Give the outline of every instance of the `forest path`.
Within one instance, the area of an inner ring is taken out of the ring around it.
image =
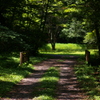
[[[9,92],[4,98],[0,98],[0,100],[35,100],[33,99],[34,97],[33,93],[35,89],[34,88],[39,85],[39,81],[43,75],[49,67],[56,66],[60,68],[60,79],[58,83],[57,95],[56,97],[57,99],[55,100],[86,100],[85,97],[80,89],[78,85],[77,79],[74,73],[74,68],[73,68],[76,63],[76,61],[77,57],[73,56],[67,56],[69,58],[65,59],[62,59],[66,57],[66,56],[64,56],[58,55],[60,56],[50,55],[54,57],[53,59],[48,59],[42,62],[35,65],[34,64],[35,69],[32,74],[31,74],[27,77],[22,80],[17,84],[13,87],[12,91]]]

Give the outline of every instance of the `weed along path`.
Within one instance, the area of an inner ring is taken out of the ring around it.
[[[39,89],[39,87],[41,84],[40,80],[47,71],[48,69],[52,67],[56,67],[60,71],[59,80],[56,85],[56,89],[54,91],[55,91],[54,93],[55,97],[54,95],[55,100],[84,100],[82,99],[86,100],[85,97],[80,89],[78,85],[77,79],[74,73],[74,69],[73,68],[76,62],[76,57],[69,56],[69,58],[63,59],[63,57],[61,56],[54,56],[56,57],[52,59],[48,59],[42,62],[35,65],[34,64],[35,69],[32,74],[31,74],[27,77],[22,80],[17,84],[13,87],[13,88],[5,97],[1,98],[0,99],[1,100],[53,100],[51,99],[37,99],[37,95],[35,95],[35,91]],[[52,92],[52,90],[48,89],[50,90],[46,90],[50,92]],[[42,96],[43,94],[40,93]],[[44,94],[44,95],[48,95],[46,94]],[[42,89],[44,89],[43,87]],[[39,94],[38,95],[39,97]]]

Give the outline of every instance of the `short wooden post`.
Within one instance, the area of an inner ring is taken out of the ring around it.
[[[22,63],[29,61],[29,56],[28,52],[20,52],[20,65],[22,65]]]
[[[85,50],[85,58],[88,63],[89,63],[90,59],[90,52],[87,50]]]

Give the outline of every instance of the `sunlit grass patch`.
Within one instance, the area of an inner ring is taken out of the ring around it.
[[[53,96],[44,95],[40,95],[37,99],[37,97],[33,99],[36,100],[53,100],[55,99],[51,97]]]
[[[37,93],[34,93],[38,96],[33,99],[35,100],[55,100],[54,96],[55,97],[56,86],[59,79],[59,72],[57,67],[52,67],[50,68],[49,68],[40,80],[40,85],[41,86],[37,87],[37,91],[34,91]]]
[[[85,45],[79,44],[69,43],[65,44],[61,43],[57,43],[56,46],[56,48],[61,49],[69,49],[67,50],[73,49],[73,50],[77,49],[81,49],[85,48]]]
[[[81,65],[77,65],[75,68],[75,72],[77,77],[80,84],[81,89],[85,91],[88,96],[89,94],[90,99],[88,100],[98,100],[100,99],[96,99],[100,97],[100,86],[99,88],[100,84],[97,80],[97,76],[95,76],[96,71],[95,70],[95,66],[91,66],[84,64]]]
[[[33,64],[35,64],[47,59],[46,57],[30,57],[30,62]]]
[[[78,49],[85,49],[87,47],[83,44],[79,44],[71,43],[56,43],[55,47],[57,48],[55,49],[59,49],[57,50],[61,49],[59,50],[64,49],[62,50],[66,49],[70,50],[71,49],[75,49],[73,50]],[[51,49],[51,44],[46,45],[49,46]]]
[[[98,50],[96,49],[89,49],[91,55],[98,55]]]
[[[60,62],[63,62],[65,60],[60,60],[62,59],[56,61]]]
[[[34,66],[32,66],[38,62],[42,61],[47,58],[41,57],[32,57],[30,58],[30,62],[23,63],[20,67],[19,64],[20,60],[18,54],[17,56],[13,55],[0,55],[0,97],[5,96],[5,94],[9,91],[10,91],[14,84],[18,83],[18,82],[28,75],[33,72],[34,68]]]
[[[13,86],[13,85],[17,83],[21,80],[26,76],[30,74],[34,68],[33,65],[27,64],[29,65],[24,65],[24,67],[21,67],[21,66],[17,68],[2,68],[1,66],[0,71],[0,96],[4,96],[6,92],[10,91],[10,90]]]
[[[72,55],[76,56],[74,55],[79,56],[84,56],[85,54],[85,50],[81,51],[71,51],[69,52],[65,51],[59,52],[55,51],[49,52],[39,52],[42,54],[49,54],[62,55]]]
[[[52,50],[51,45],[52,44],[48,44],[47,47],[48,47],[46,50],[44,49],[41,50],[40,48],[40,53],[45,54],[74,54],[72,53],[77,54],[84,54],[86,47],[86,46],[81,44],[67,43],[68,44],[60,43],[56,43],[56,50]]]
[[[54,50],[58,52],[65,51],[70,52],[70,50],[80,50],[84,49],[85,50],[86,49],[86,45],[84,44],[80,44],[68,43],[64,44],[66,43],[56,43],[55,46],[56,50]],[[51,44],[47,44],[46,46],[40,49],[40,52],[44,51],[46,52],[50,51],[48,52],[52,52],[52,49]]]
[[[76,56],[74,55],[79,56],[85,56],[85,51],[87,48],[85,44],[79,44],[69,43],[63,44],[65,43],[56,43],[56,50],[52,50],[51,45],[52,44],[48,44],[47,47],[48,48],[44,47],[47,49],[44,49],[42,47],[42,51],[41,49],[39,50],[41,54],[49,54],[62,55],[72,55]],[[96,54],[98,50],[96,49],[87,49],[89,50],[91,55],[92,55]]]

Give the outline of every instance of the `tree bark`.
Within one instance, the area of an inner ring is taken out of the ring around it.
[[[50,41],[52,49],[52,50],[56,50],[55,45],[56,42],[55,33],[51,33],[54,31],[52,29],[50,32]]]
[[[55,43],[51,43],[52,49],[52,50],[56,50],[55,45]]]
[[[95,28],[97,40],[97,42],[99,53],[99,57],[100,55],[100,38],[99,27],[98,22],[95,22]]]
[[[45,16],[41,17],[41,22],[40,29],[42,29],[42,33],[44,33],[46,21],[47,19],[48,10],[49,4],[49,0],[48,1],[44,6],[45,11],[43,11],[43,15]],[[43,21],[44,21],[44,22],[43,23]]]

